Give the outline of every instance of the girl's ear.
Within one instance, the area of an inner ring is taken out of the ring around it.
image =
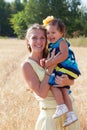
[[[61,35],[65,35],[63,34],[65,33],[61,32],[60,31]]]
[[[60,32],[62,37],[64,37],[64,33],[62,32]]]

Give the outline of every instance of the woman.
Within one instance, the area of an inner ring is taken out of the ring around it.
[[[35,130],[71,130],[79,130],[79,125],[78,121],[70,126],[66,128],[63,128],[62,125],[64,121],[65,117],[65,115],[57,119],[52,119],[52,116],[55,111],[57,105],[55,100],[52,94],[50,85],[48,83],[49,77],[53,70],[55,66],[47,67],[49,68],[45,71],[40,65],[40,60],[45,57],[46,57],[46,45],[47,41],[46,36],[46,31],[43,27],[38,24],[35,24],[31,26],[27,31],[26,37],[28,49],[30,50],[29,57],[23,62],[22,66],[22,70],[24,78],[26,81],[29,87],[33,92],[36,98],[39,102],[40,106],[40,114],[38,118],[35,126]],[[73,84],[73,80],[70,80],[67,76],[63,75],[62,77],[56,77],[55,82],[59,84],[61,87],[65,85],[71,85]],[[53,51],[51,58],[55,57],[54,56],[55,51]],[[74,106],[74,103],[72,99],[73,104]],[[75,107],[74,108],[75,110]]]

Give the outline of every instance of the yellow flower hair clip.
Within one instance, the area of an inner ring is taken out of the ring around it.
[[[48,16],[47,18],[43,20],[43,25],[46,26],[50,23],[48,22],[50,22],[55,18],[52,16]]]

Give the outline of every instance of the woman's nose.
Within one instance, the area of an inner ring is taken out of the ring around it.
[[[41,43],[43,40],[40,38],[38,38],[37,41],[39,43]]]

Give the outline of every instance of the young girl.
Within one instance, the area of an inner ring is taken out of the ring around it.
[[[55,82],[55,77],[56,75],[60,76],[64,76],[62,75],[67,74],[70,79],[76,79],[80,74],[80,70],[79,72],[78,66],[76,62],[75,57],[73,52],[70,48],[70,44],[63,38],[65,30],[65,26],[63,22],[59,19],[57,19],[52,16],[48,16],[47,18],[43,20],[43,23],[46,28],[47,32],[48,43],[49,41],[48,48],[50,55],[50,57],[52,52],[55,48],[55,56],[53,59],[52,56],[49,60],[45,60],[45,67],[47,68],[52,65],[54,64],[57,65],[54,70],[52,74],[50,76],[49,82],[48,82],[52,87],[51,88],[58,105],[57,104],[55,115],[54,113],[53,118],[55,118],[59,117],[64,114],[67,113],[67,117],[63,125],[64,127],[69,125],[77,120],[79,120],[78,119],[74,111],[73,110],[71,101],[68,93],[70,88],[68,85],[62,88],[57,84]]]

